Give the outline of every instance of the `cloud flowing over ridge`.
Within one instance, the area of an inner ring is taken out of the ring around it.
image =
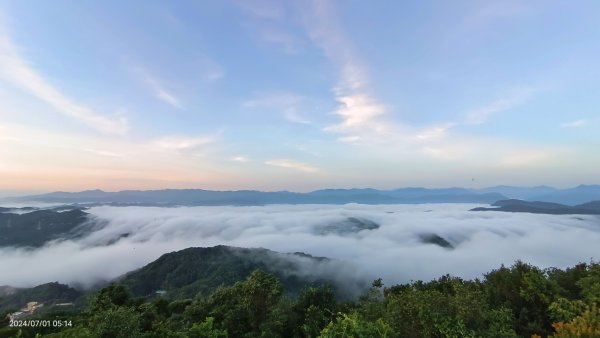
[[[36,250],[0,248],[0,285],[31,286],[52,281],[88,286],[97,281],[111,279],[149,263],[165,253],[191,247],[204,247],[222,244],[243,247],[262,247],[281,252],[300,252],[341,260],[338,272],[334,267],[329,270],[332,276],[343,274],[350,280],[371,280],[381,276],[387,285],[421,279],[428,280],[447,273],[466,278],[475,278],[502,264],[511,264],[518,259],[543,267],[565,267],[600,256],[597,244],[600,240],[600,219],[596,216],[550,215],[492,212],[468,212],[475,204],[378,205],[374,206],[349,204],[345,205],[276,205],[257,207],[192,207],[170,208],[146,207],[96,207],[88,210],[93,216],[89,226],[97,226],[97,230],[80,240],[56,241]],[[356,233],[323,233],[320,228],[346,220],[351,217],[373,221],[381,226],[377,229],[360,231]],[[438,234],[456,247],[451,250],[432,244],[421,243],[420,239],[423,234]],[[348,270],[348,263],[355,268]]]

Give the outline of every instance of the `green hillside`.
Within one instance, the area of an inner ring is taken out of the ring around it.
[[[361,338],[382,337],[432,338],[471,337],[497,338],[518,337],[584,337],[591,338],[600,337],[600,265],[596,263],[582,264],[566,269],[541,269],[518,261],[511,267],[501,267],[484,275],[483,280],[465,280],[446,275],[429,282],[416,281],[411,283],[385,287],[381,280],[375,280],[370,289],[353,301],[339,301],[329,286],[304,287],[297,297],[285,296],[283,282],[273,275],[257,270],[232,285],[218,287],[212,292],[189,298],[171,299],[160,297],[151,299],[134,297],[123,284],[113,284],[90,296],[87,309],[77,314],[45,313],[36,318],[68,320],[71,324],[64,327],[8,327],[8,320],[0,321],[0,337],[109,337],[114,338],[213,337],[251,338],[266,337],[320,337],[324,338],[351,337]]]
[[[9,212],[0,213],[0,247],[5,246],[23,246],[38,247],[51,240],[69,238],[76,235],[73,231],[80,225],[87,220],[87,213],[77,209],[61,212],[52,210],[38,210],[22,214],[9,213]]]
[[[39,303],[43,303],[46,308],[55,304],[75,302],[77,300],[82,296],[82,293],[66,285],[55,282],[44,284],[31,288],[16,289],[14,292],[8,295],[0,296],[0,314],[12,311],[16,311],[23,307],[26,303],[34,301]]]
[[[263,249],[246,249],[218,246],[210,248],[192,248],[164,255],[156,261],[85,297],[67,286],[51,283],[27,290],[8,290],[10,295],[0,298],[0,304],[8,307],[34,300],[42,302],[88,301],[85,309],[73,313],[56,308],[38,313],[28,319],[66,320],[71,324],[61,327],[9,327],[8,318],[0,319],[0,337],[109,337],[113,338],[212,337],[299,337],[406,337],[413,338],[466,337],[600,337],[600,263],[582,263],[567,269],[541,269],[519,261],[510,267],[501,267],[484,274],[481,280],[465,280],[447,275],[428,282],[419,281],[387,287],[378,279],[360,297],[343,301],[330,286],[301,278],[293,273],[299,266],[294,263],[298,258],[318,263],[328,260],[301,254],[281,254]],[[166,290],[165,294],[157,295],[156,290]]]
[[[323,262],[328,259],[315,257],[299,253],[291,254],[284,254],[260,248],[252,249],[223,246],[217,246],[208,248],[191,248],[166,254],[155,261],[138,270],[131,272],[119,279],[119,283],[125,286],[135,296],[156,296],[158,291],[170,299],[192,297],[199,293],[206,294],[211,292],[221,285],[231,285],[248,277],[253,271],[258,269],[272,273],[282,281],[286,293],[293,295],[298,293],[303,286],[327,281],[314,278],[303,277],[302,271],[302,263],[316,263]]]

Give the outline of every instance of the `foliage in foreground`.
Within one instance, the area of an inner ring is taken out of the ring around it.
[[[482,280],[469,281],[447,275],[429,282],[419,281],[385,288],[380,280],[373,281],[373,287],[355,302],[338,301],[329,286],[306,287],[297,298],[292,299],[284,295],[282,284],[276,277],[258,270],[243,281],[230,286],[222,286],[207,295],[200,294],[193,299],[181,299],[170,302],[163,298],[151,299],[133,298],[123,285],[112,285],[91,296],[87,309],[77,314],[45,314],[45,318],[68,317],[73,321],[73,326],[64,328],[8,328],[6,318],[1,322],[0,337],[95,337],[126,337],[130,338],[175,337],[215,338],[228,337],[409,337],[561,337],[600,337],[600,263],[581,264],[564,270],[554,268],[545,270],[517,261],[512,267],[501,267],[486,274]]]

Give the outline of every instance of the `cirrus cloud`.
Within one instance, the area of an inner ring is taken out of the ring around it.
[[[0,77],[6,81],[30,94],[53,107],[58,112],[66,116],[73,118],[90,127],[105,133],[114,134],[125,134],[129,128],[126,117],[122,113],[117,113],[110,116],[99,114],[88,107],[77,102],[66,95],[60,90],[54,86],[39,72],[24,59],[0,22]]]

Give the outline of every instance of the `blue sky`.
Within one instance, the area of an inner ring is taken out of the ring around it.
[[[600,183],[600,116],[597,90],[600,86],[600,3],[593,1],[430,1],[408,2],[378,1],[140,1],[8,1],[0,6],[0,190],[48,190],[185,188],[287,190],[303,191],[326,187],[348,187],[455,186],[478,187],[500,184],[569,186],[584,183]]]

